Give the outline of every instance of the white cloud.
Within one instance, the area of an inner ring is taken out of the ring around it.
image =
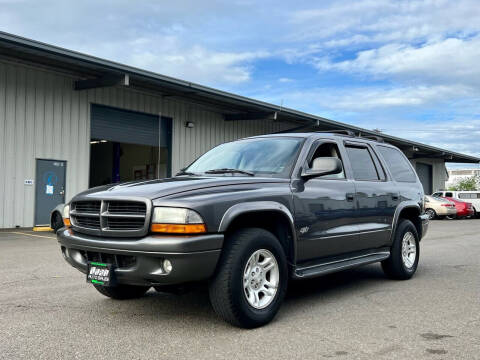
[[[372,0],[349,1],[344,0],[318,6],[296,11],[290,16],[290,21],[296,28],[289,37],[293,40],[322,41],[333,40],[332,45],[337,45],[347,46],[353,44],[378,42],[424,40],[455,33],[468,34],[474,33],[480,30],[478,19],[480,12],[477,0],[458,0],[454,1],[442,0],[407,0],[403,1],[391,0],[382,1]]]
[[[467,87],[459,86],[454,87],[439,85],[430,87],[422,86],[394,87],[350,87],[347,89],[341,88],[337,89],[325,88],[303,89],[292,89],[286,90],[281,93],[259,95],[260,97],[276,103],[282,98],[285,102],[285,106],[294,107],[299,105],[319,115],[324,111],[344,111],[365,112],[374,109],[389,109],[416,107],[438,104],[457,96],[466,96],[471,94],[472,89]]]
[[[289,83],[294,82],[294,80],[290,78],[284,77],[282,77],[278,79],[278,82],[283,83]]]
[[[337,62],[326,59],[321,59],[316,63],[316,67],[321,70],[337,70],[365,75],[367,74],[379,78],[393,77],[403,82],[412,81],[427,83],[469,84],[480,87],[478,80],[480,76],[480,69],[478,65],[480,57],[480,36],[467,39],[450,38],[439,41],[418,46],[399,44],[391,44],[375,49],[360,51],[354,59]]]

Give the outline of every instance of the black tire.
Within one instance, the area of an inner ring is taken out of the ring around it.
[[[406,219],[400,219],[395,234],[390,257],[386,260],[382,261],[382,269],[389,278],[400,280],[406,280],[411,278],[414,274],[417,268],[420,254],[419,239],[417,231],[415,227],[411,221]],[[402,246],[403,238],[409,232],[413,235],[416,248],[416,255],[412,267],[407,267],[404,262],[402,256]]]
[[[286,294],[288,279],[287,261],[283,247],[273,234],[265,230],[257,228],[240,229],[226,239],[223,251],[215,274],[209,285],[210,301],[216,313],[226,321],[235,326],[246,328],[255,328],[269,323],[277,313]],[[277,291],[269,304],[261,309],[255,308],[248,303],[243,284],[243,277],[246,264],[252,255],[259,250],[268,250],[275,258],[279,272]]]
[[[94,285],[95,289],[103,295],[113,299],[120,300],[139,298],[143,296],[149,289],[149,287],[138,286],[128,285],[120,285],[109,287]]]
[[[55,212],[52,217],[52,228],[55,233],[61,228],[64,226],[63,219],[60,213],[59,212]]]
[[[433,220],[433,219],[437,218],[437,215],[434,209],[429,208],[425,210],[425,213],[429,216],[429,220]]]

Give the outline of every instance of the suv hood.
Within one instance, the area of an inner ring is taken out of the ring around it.
[[[137,181],[118,184],[111,184],[98,187],[92,188],[76,195],[74,198],[78,197],[87,198],[91,197],[96,199],[101,198],[124,197],[139,197],[146,198],[151,200],[187,191],[223,186],[245,184],[268,183],[279,183],[288,182],[288,179],[231,176],[206,177],[183,176],[179,177],[144,181]]]

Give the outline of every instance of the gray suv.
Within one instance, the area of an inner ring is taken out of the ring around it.
[[[409,279],[416,271],[419,259],[420,241],[427,231],[429,217],[424,214],[423,188],[408,159],[395,147],[381,141],[341,134],[323,133],[286,133],[247,138],[217,146],[200,157],[173,178],[108,185],[90,189],[74,197],[64,210],[65,227],[56,233],[66,262],[86,274],[87,283],[92,283],[100,293],[114,299],[139,298],[152,287],[161,292],[178,285],[208,280],[210,298],[214,309],[222,318],[234,325],[249,328],[260,326],[272,320],[284,299],[289,279],[305,279],[379,261],[387,276],[396,279]]]

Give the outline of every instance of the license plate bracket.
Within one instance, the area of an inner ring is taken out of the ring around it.
[[[111,264],[99,262],[89,261],[88,263],[86,281],[89,283],[102,286],[110,286],[114,285],[114,266]]]

